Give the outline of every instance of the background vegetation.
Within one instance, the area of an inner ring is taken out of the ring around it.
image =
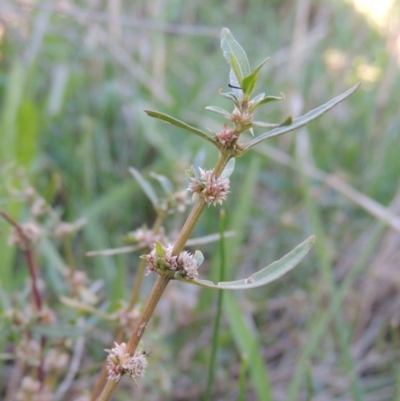
[[[372,1],[368,15],[349,1],[205,1],[151,0],[144,2],[113,0],[42,2],[3,0],[0,5],[0,207],[22,222],[27,215],[26,208],[9,194],[17,170],[23,166],[32,186],[46,199],[66,222],[86,218],[88,222],[73,243],[74,262],[94,280],[101,280],[99,308],[114,311],[121,299],[127,299],[134,281],[138,254],[88,258],[86,251],[122,246],[121,237],[144,223],[151,225],[155,216],[150,204],[127,171],[131,165],[147,176],[150,171],[165,175],[184,188],[184,172],[201,149],[206,151],[206,168],[212,166],[218,154],[209,144],[146,116],[142,109],[157,109],[195,125],[218,130],[222,120],[203,109],[208,105],[226,106],[226,101],[218,96],[218,88],[227,88],[228,67],[219,49],[219,31],[226,25],[243,46],[253,66],[271,55],[257,86],[271,96],[283,92],[287,99],[259,112],[272,123],[323,104],[360,80],[364,83],[356,94],[300,132],[279,138],[237,160],[231,195],[225,205],[229,228],[238,234],[227,242],[230,278],[242,277],[278,258],[310,234],[318,234],[315,249],[297,269],[269,287],[236,295],[241,310],[239,316],[227,297],[218,357],[214,400],[237,400],[239,373],[246,368],[245,400],[396,400],[400,395],[399,339],[400,278],[400,191],[400,120],[398,95],[400,88],[400,24],[396,5],[379,19]],[[138,399],[197,400],[204,392],[216,293],[172,283],[144,340],[150,364],[147,376],[134,390],[128,383],[115,397],[123,401],[133,390]],[[103,349],[113,344],[110,324],[98,320],[84,332],[87,339],[75,387],[91,388],[104,355]],[[8,226],[0,221],[0,269],[2,298],[20,299],[28,287],[25,261],[7,245]],[[36,248],[41,277],[47,284],[47,300],[58,300],[61,277],[54,273],[55,266],[67,264],[65,249],[56,242],[45,240]],[[209,207],[197,228],[196,236],[218,232],[218,208]],[[200,275],[211,278],[218,263],[218,243],[200,248],[207,258]],[[169,232],[179,229],[179,217],[168,221]],[[2,335],[2,347],[9,350],[11,338]],[[144,297],[155,277],[145,278]],[[255,365],[253,352],[262,357],[264,365]],[[6,385],[10,360],[2,369]],[[249,340],[256,348],[249,355]],[[70,333],[72,340],[83,333]],[[9,330],[4,319],[2,331]]]

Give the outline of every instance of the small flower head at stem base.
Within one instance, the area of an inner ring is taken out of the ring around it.
[[[126,350],[126,344],[124,343],[119,344],[115,342],[115,347],[110,350],[106,350],[109,354],[107,358],[107,362],[108,380],[118,381],[125,373],[133,379],[140,377],[144,377],[145,371],[148,364],[146,356],[144,352],[140,350],[137,350],[132,357]]]
[[[170,245],[167,247],[162,246],[161,243],[156,243],[154,249],[147,255],[143,255],[142,258],[146,259],[147,275],[156,270],[160,274],[168,274],[173,275],[178,274],[179,277],[183,277],[190,280],[196,279],[198,275],[197,269],[200,264],[197,254],[194,255],[186,251],[182,251],[178,256],[172,256],[172,250],[174,246]]]
[[[217,203],[222,204],[223,201],[225,201],[229,192],[229,179],[223,176],[215,177],[212,170],[204,170],[199,167],[200,177],[191,177],[189,186],[188,190],[193,192],[193,197],[194,199],[200,196],[202,196],[208,205],[212,204],[215,206]]]

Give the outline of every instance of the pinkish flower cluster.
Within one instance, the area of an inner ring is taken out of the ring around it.
[[[145,227],[136,230],[130,233],[128,237],[131,237],[138,242],[138,245],[142,248],[151,248],[155,242],[160,242],[165,245],[168,241],[168,240],[165,234],[165,230],[161,226],[156,235],[153,230],[148,229]]]
[[[160,262],[162,262],[163,267],[172,270],[176,270],[176,262],[177,256],[172,256],[172,244],[167,247],[162,246],[165,255],[161,258],[157,253],[155,245],[153,249],[145,258],[146,260],[147,274],[148,274],[159,269]]]
[[[225,201],[229,192],[229,179],[221,176],[217,178],[213,174],[213,170],[204,170],[199,168],[200,173],[200,177],[194,177],[190,178],[190,182],[188,190],[193,192],[193,200],[200,196],[204,197],[204,198],[208,205],[212,204],[215,206],[217,203],[222,204],[223,201]]]
[[[177,258],[176,263],[177,261],[177,270],[181,272],[188,279],[192,280],[197,278],[198,274],[197,267],[198,269],[198,267],[193,255],[186,251],[182,251]]]
[[[179,272],[181,276],[191,280],[197,278],[198,274],[197,270],[198,266],[195,259],[193,255],[186,251],[182,251],[178,256],[172,256],[172,244],[167,247],[163,247],[164,254],[163,258],[157,255],[156,246],[146,257],[147,274],[160,269],[160,265],[164,268],[175,272]]]
[[[41,230],[37,224],[33,222],[29,222],[19,225],[20,231],[15,227],[13,227],[10,235],[8,239],[8,245],[17,245],[24,249],[27,241],[33,243],[37,242],[40,238]]]
[[[231,121],[238,127],[242,127],[251,125],[253,120],[253,117],[251,113],[245,112],[240,111],[238,108],[235,108],[232,113],[231,116]]]
[[[144,352],[138,349],[132,357],[126,350],[126,344],[124,343],[119,344],[115,342],[115,347],[110,350],[106,350],[109,354],[107,358],[107,362],[108,380],[119,381],[122,375],[126,374],[134,379],[137,377],[144,377],[145,371],[148,364],[146,356]]]
[[[223,127],[222,131],[216,135],[218,139],[218,141],[223,147],[227,149],[231,147],[233,143],[238,137],[237,133],[234,129],[230,128],[225,124]]]
[[[39,381],[35,380],[28,376],[25,376],[22,380],[18,393],[16,395],[16,401],[51,401],[55,398],[53,398],[49,389],[47,386],[41,386],[41,383]]]

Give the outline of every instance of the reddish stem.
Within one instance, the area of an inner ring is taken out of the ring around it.
[[[19,224],[10,216],[4,211],[0,210],[0,215],[13,227],[17,230],[18,234],[23,241],[21,248],[25,256],[28,266],[29,272],[31,279],[32,294],[35,305],[39,313],[42,311],[42,301],[37,284],[37,269],[35,264],[34,257],[31,246],[29,238],[25,234],[23,230]],[[45,375],[44,372],[44,362],[43,351],[45,346],[46,340],[45,336],[41,336],[40,340],[41,352],[40,363],[38,369],[38,379],[42,387],[44,384]]]

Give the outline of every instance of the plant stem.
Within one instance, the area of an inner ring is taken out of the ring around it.
[[[211,396],[212,386],[215,374],[215,363],[218,346],[219,329],[220,325],[222,309],[223,297],[224,291],[218,291],[218,295],[217,308],[212,337],[212,345],[207,384],[206,394],[204,399],[207,401],[211,401]],[[225,265],[226,267],[225,248],[224,234],[225,228],[225,213],[224,209],[221,209],[220,214],[220,262],[219,281],[221,282],[225,280]]]
[[[129,354],[133,355],[138,345],[148,323],[166,287],[171,279],[169,275],[160,275],[157,280],[149,296],[127,344],[126,350]],[[180,232],[178,237],[174,244],[172,251],[172,255],[176,256],[182,251],[193,230],[199,219],[207,204],[203,198],[200,198],[193,208]],[[220,176],[231,157],[230,153],[221,153],[213,172],[216,177]],[[108,401],[119,382],[109,380],[103,390],[98,401]],[[159,215],[153,228],[159,228],[161,218]]]
[[[24,253],[28,266],[31,282],[32,294],[34,302],[36,308],[39,313],[42,311],[43,307],[42,299],[37,285],[37,270],[32,249],[29,238],[25,234],[19,223],[18,223],[10,216],[6,213],[0,209],[0,215],[13,227],[17,230],[19,235],[23,239],[23,244],[21,248]],[[45,377],[44,366],[44,361],[43,352],[46,342],[46,337],[42,335],[40,338],[40,362],[37,371],[38,375],[38,379],[42,387],[44,384]],[[38,318],[39,322],[41,319],[41,315]]]
[[[159,275],[157,280],[147,300],[143,310],[138,320],[127,344],[126,351],[132,355],[133,355],[138,345],[157,304],[170,280],[170,277],[166,275]],[[109,380],[103,390],[98,401],[108,401],[117,385],[119,382]]]
[[[36,307],[38,311],[42,311],[42,302],[39,291],[37,285],[36,268],[32,251],[29,240],[26,236],[23,230],[19,224],[10,216],[6,213],[0,209],[0,215],[13,227],[17,230],[24,243],[22,249],[24,253],[26,258],[31,279],[32,294],[34,301]]]
[[[144,275],[146,267],[146,263],[144,259],[140,259],[136,276],[130,299],[128,304],[127,311],[131,310],[136,304],[139,298],[140,290]],[[91,394],[91,401],[95,401],[97,396],[100,392],[105,381],[107,376],[107,361],[105,361],[102,366],[101,370],[95,385]],[[152,230],[154,234],[158,233],[166,216],[167,213],[158,213],[157,217],[153,225]],[[117,331],[115,337],[115,342],[119,344],[124,340],[124,328],[120,327]]]
[[[175,256],[179,254],[183,249],[193,230],[207,204],[203,198],[200,198],[197,202],[193,208],[180,232],[180,233],[174,244],[172,251],[172,255]],[[231,157],[230,153],[221,153],[218,160],[213,172],[216,177],[220,176]]]

